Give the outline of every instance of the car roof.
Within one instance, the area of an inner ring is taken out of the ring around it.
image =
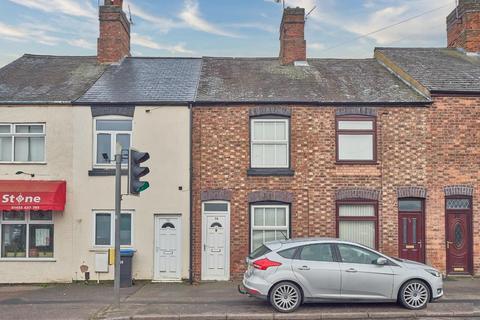
[[[359,243],[343,240],[337,238],[325,237],[311,237],[309,238],[300,238],[288,239],[271,241],[265,243],[266,246],[273,250],[283,249],[287,249],[293,247],[304,244],[319,243],[325,242],[330,243],[343,243],[350,244],[362,247],[366,247]]]

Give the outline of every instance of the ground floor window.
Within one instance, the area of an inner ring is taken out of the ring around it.
[[[251,251],[254,251],[264,243],[269,241],[278,240],[289,238],[290,234],[289,219],[290,221],[289,210],[289,205],[252,205],[251,210]]]
[[[98,211],[94,213],[94,246],[114,246],[114,237],[115,225],[114,212],[108,211],[106,212],[102,211]],[[120,220],[120,244],[123,246],[132,246],[133,223],[132,216],[132,212],[122,212]]]
[[[377,207],[376,203],[356,202],[337,202],[337,232],[340,239],[359,243],[372,248],[377,248]]]
[[[54,228],[52,211],[3,211],[0,216],[1,250],[1,258],[53,258],[54,254]]]

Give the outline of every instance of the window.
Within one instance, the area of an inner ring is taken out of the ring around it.
[[[54,254],[54,248],[53,244],[54,238],[54,229],[52,211],[4,211],[0,213],[1,232],[1,258],[53,258]]]
[[[450,198],[446,200],[446,206],[447,210],[466,210],[470,209],[471,205],[470,199],[468,198]]]
[[[132,125],[132,120],[123,118],[121,119],[110,119],[98,118],[94,120],[95,140],[94,164],[97,166],[112,166],[114,165],[113,161],[114,159],[116,143],[119,142],[122,146],[122,150],[126,150],[131,147]],[[126,164],[127,159],[123,159],[122,162]]]
[[[281,240],[289,237],[289,207],[286,205],[256,205],[252,206],[251,225],[251,251],[255,250],[266,242],[276,240]]]
[[[337,162],[376,162],[376,123],[374,118],[365,116],[345,117],[337,117],[336,123],[337,135]]]
[[[360,247],[344,244],[337,244],[340,254],[341,262],[345,263],[366,264],[376,264],[378,258],[382,257],[381,256],[369,250]]]
[[[94,246],[113,246],[114,244],[115,221],[113,212],[94,212]],[[120,219],[120,244],[123,246],[132,246],[132,234],[133,232],[132,213],[122,212]]]
[[[45,162],[45,124],[12,124],[0,123],[0,162]]]
[[[377,238],[376,240],[377,218],[377,206],[373,203],[338,203],[337,206],[338,232],[338,237],[343,240],[355,242],[365,245],[372,248],[376,248]]]
[[[399,211],[402,212],[422,212],[423,210],[422,200],[416,199],[400,199],[399,202]]]
[[[289,259],[293,259],[295,255],[298,248],[299,247],[295,247],[293,248],[292,248],[284,250],[277,252],[278,254],[284,258]]]
[[[330,244],[312,244],[314,245],[309,245],[302,247],[299,257],[300,260],[314,261],[325,262],[332,262],[334,261],[332,252]]]
[[[251,168],[289,168],[289,131],[288,127],[289,123],[289,119],[260,119],[251,119]]]

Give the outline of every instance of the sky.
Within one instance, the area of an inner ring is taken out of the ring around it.
[[[282,4],[271,0],[125,0],[124,10],[132,15],[132,56],[239,56],[252,57],[277,56],[279,48],[278,31],[282,13]],[[445,18],[455,7],[455,0],[285,0],[287,6],[300,6],[311,12],[306,21],[306,34],[308,57],[337,58],[364,58],[373,57],[373,48],[385,46],[406,47],[446,47],[446,31]],[[59,55],[95,55],[98,32],[98,4],[104,0],[0,0],[0,67],[27,53]],[[369,33],[388,27],[381,32]]]

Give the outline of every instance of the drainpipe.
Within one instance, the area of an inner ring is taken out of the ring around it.
[[[190,213],[189,226],[190,230],[189,231],[189,240],[190,244],[189,255],[189,283],[193,285],[193,249],[194,251],[193,244],[193,141],[192,137],[193,131],[192,133],[193,121],[193,104],[189,102],[189,116],[190,120],[189,129],[190,130],[189,135],[190,157],[189,164],[190,168],[189,169],[190,174],[189,177],[189,193],[190,197],[189,206]]]

